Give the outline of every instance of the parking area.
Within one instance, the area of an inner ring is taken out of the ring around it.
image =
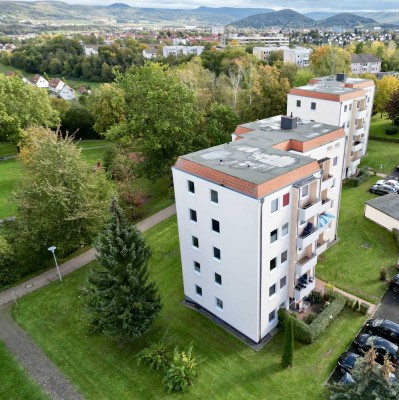
[[[394,322],[399,324],[399,293],[394,293],[392,290],[388,289],[382,299],[380,305],[372,318],[388,319]],[[330,379],[329,383],[336,382],[340,380],[343,375],[341,371],[337,368],[336,368]],[[360,354],[359,352],[352,343],[347,351],[355,353]],[[399,382],[399,364],[395,371],[395,376]],[[364,326],[359,334],[366,333]]]

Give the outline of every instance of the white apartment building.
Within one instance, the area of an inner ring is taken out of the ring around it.
[[[268,62],[271,53],[277,51],[284,51],[290,48],[286,46],[268,46],[266,47],[254,47],[253,49],[253,53],[259,60],[263,61]]]
[[[369,54],[351,54],[351,72],[355,75],[367,73],[377,74],[381,72],[381,59],[379,59],[373,55]]]
[[[311,51],[312,50],[307,48],[301,47],[298,47],[290,49],[290,48],[284,50],[284,63],[293,63],[297,65],[298,67],[303,68],[309,66],[309,58]]]
[[[336,238],[346,135],[341,127],[279,116],[238,126],[231,142],[180,157],[173,168],[173,174],[176,202],[185,299],[206,310],[257,344],[276,327],[278,320],[277,312],[279,308],[298,307],[315,287],[315,269],[317,258]]]
[[[291,89],[287,99],[287,115],[294,115],[304,120],[319,122],[342,127],[345,132],[347,139],[346,157],[344,178],[352,175],[356,172],[362,156],[366,155],[375,88],[373,80],[349,78],[344,74],[337,74],[337,77],[325,77],[312,79],[309,85]]]
[[[204,50],[204,46],[164,46],[163,49],[163,57],[167,57],[171,55],[178,57],[179,56],[185,56],[194,54],[195,55],[200,55]]]
[[[211,30],[211,34],[214,35],[220,35],[224,34],[225,29],[223,25],[212,25]]]
[[[238,42],[239,45],[245,45],[257,43],[261,43],[266,46],[289,46],[289,38],[283,35],[279,35],[263,36],[259,35],[249,36],[238,36],[238,34],[224,34],[221,38],[221,44],[226,45],[230,44],[233,40]]]

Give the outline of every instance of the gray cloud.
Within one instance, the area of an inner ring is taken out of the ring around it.
[[[136,1],[122,0],[109,1],[93,0],[81,0],[78,2],[75,0],[63,0],[71,4],[78,4],[107,5],[116,2],[123,2],[132,6],[141,7],[180,8],[195,8],[199,6],[220,7],[226,6],[233,7],[248,7],[271,8],[275,9],[290,8],[300,12],[317,11],[331,11],[335,12],[344,11],[348,12],[353,11],[399,11],[399,5],[398,0],[382,0],[378,1],[372,0],[338,0],[334,1],[330,0],[296,0],[288,0],[277,2],[261,0],[247,0],[244,2],[241,0],[182,0],[178,1],[164,0],[141,0]],[[9,2],[14,0],[5,0]]]

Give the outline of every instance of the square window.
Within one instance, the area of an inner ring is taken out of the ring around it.
[[[189,180],[188,183],[188,191],[192,193],[195,193],[195,187],[194,182],[193,182]]]
[[[201,272],[201,267],[199,262],[195,261],[194,262],[194,271],[200,274]]]
[[[297,100],[296,103],[296,105],[297,107],[301,107],[301,100]]]
[[[277,229],[273,230],[270,234],[270,243],[275,243],[273,242],[277,241],[278,237],[278,230]]]
[[[316,104],[317,103],[313,102],[311,104],[311,110],[316,110]]]
[[[336,166],[338,163],[338,157],[337,156],[333,158],[333,166]]]
[[[344,112],[347,112],[347,108],[348,108],[346,104],[344,107]]]
[[[283,225],[282,228],[282,236],[284,236],[288,234],[288,232],[289,224],[287,223]]]
[[[215,232],[220,233],[220,225],[219,221],[212,219],[212,230]]]
[[[269,297],[273,296],[276,292],[276,284],[273,284],[273,285],[269,287]]]
[[[303,187],[301,193],[302,197],[304,197],[308,195],[309,191],[309,186],[307,185]]]
[[[352,104],[350,104],[349,107],[349,111],[353,110],[352,109]]]
[[[193,236],[192,237],[192,246],[196,247],[194,248],[199,248],[199,241],[197,237]]]
[[[196,294],[201,297],[202,297],[202,288],[197,285],[195,286],[196,288]]]
[[[272,199],[271,206],[271,211],[272,213],[277,211],[278,209],[278,198],[277,198],[273,200]]]
[[[276,316],[276,312],[274,309],[273,311],[269,313],[269,323],[275,320]]]
[[[270,260],[270,271],[274,270],[277,266],[277,258],[274,258]]]
[[[288,193],[287,193],[283,195],[283,207],[287,206],[288,205],[289,205],[290,198],[290,194]]]
[[[222,285],[222,278],[220,274],[216,273],[215,274],[215,283],[219,285]]]
[[[197,212],[194,210],[190,209],[190,220],[194,222],[197,222]]]
[[[288,252],[287,250],[281,253],[281,263],[283,263],[287,261],[288,257]]]
[[[220,249],[219,249],[215,247],[213,247],[213,255],[215,259],[220,260],[221,258],[221,253]]]
[[[219,310],[223,310],[223,301],[221,299],[217,298],[216,299],[216,308],[221,309]]]
[[[211,202],[216,203],[218,203],[218,192],[214,190],[209,191],[211,192]]]
[[[286,286],[286,276],[280,279],[280,288],[282,288]]]

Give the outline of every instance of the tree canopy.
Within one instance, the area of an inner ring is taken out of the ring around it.
[[[310,58],[311,68],[316,76],[335,75],[338,73],[349,73],[351,70],[351,64],[350,53],[346,50],[342,48],[334,46],[321,46],[314,51],[310,54]]]

